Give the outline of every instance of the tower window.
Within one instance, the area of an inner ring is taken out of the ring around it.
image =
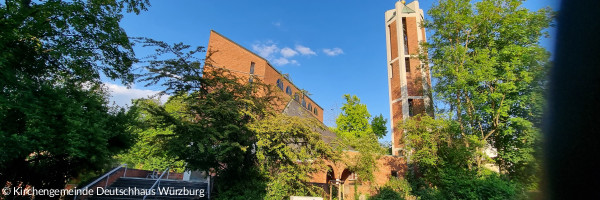
[[[255,64],[254,62],[251,62],[250,70],[250,74],[254,74],[254,70]]]
[[[296,93],[294,95],[294,100],[299,101],[299,95],[300,94]]]
[[[302,107],[305,107],[306,109],[306,102],[303,98],[302,100]]]
[[[277,82],[277,87],[281,89],[280,90],[284,91],[283,90],[283,81],[280,79],[278,79]]]
[[[391,34],[393,33],[392,30],[393,30],[392,24],[396,23],[393,23],[389,25],[388,24],[388,28],[389,34],[388,32],[390,39],[390,43],[396,42],[397,44],[397,40],[395,41],[391,39],[396,37],[398,36]],[[398,47],[391,44],[390,45],[390,56],[392,59],[396,57],[397,55],[397,48],[393,48],[396,47]]]
[[[410,60],[407,56],[407,58],[405,58],[405,64],[406,72],[410,72]]]
[[[409,115],[411,117],[413,117],[415,115],[414,110],[414,104],[413,99],[408,99]]]
[[[308,105],[308,110],[312,110],[312,104],[310,102]]]
[[[292,95],[292,91],[289,85],[288,87],[287,85],[286,89],[286,93],[291,96]]]
[[[316,115],[318,115],[318,110],[315,106],[313,113]]]
[[[254,82],[253,81],[253,77],[254,76],[250,75],[249,80],[250,83]]]
[[[403,16],[402,21],[403,34],[404,42],[404,51],[405,55],[409,55],[408,48],[408,44],[407,31],[406,18],[404,17]]]

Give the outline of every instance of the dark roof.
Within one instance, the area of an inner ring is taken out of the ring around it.
[[[288,116],[307,117],[312,117],[312,115],[296,101],[292,99],[289,102],[285,108],[282,113],[288,115]],[[331,143],[336,138],[336,134],[329,130],[326,125],[319,121],[319,123],[321,123],[325,129],[320,128],[316,128],[317,132],[321,133],[321,139],[327,143]]]
[[[415,11],[407,6],[405,5],[402,11],[404,13],[415,13]]]

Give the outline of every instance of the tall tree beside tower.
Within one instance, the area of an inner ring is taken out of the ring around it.
[[[425,47],[429,55],[420,55],[424,58],[428,56],[431,64],[432,76],[438,81],[434,88],[437,100],[447,106],[446,113],[455,125],[456,137],[468,149],[472,150],[472,155],[468,160],[468,166],[480,169],[488,160],[485,151],[491,146],[497,150],[498,155],[492,162],[500,167],[500,171],[506,173],[511,178],[535,188],[538,179],[536,175],[539,171],[540,125],[546,85],[546,74],[551,64],[549,51],[540,46],[540,39],[548,35],[546,28],[553,26],[554,12],[549,8],[532,11],[522,7],[522,0],[485,0],[472,4],[468,1],[452,0],[441,0],[428,11],[431,20],[425,22],[424,27],[434,31]]]

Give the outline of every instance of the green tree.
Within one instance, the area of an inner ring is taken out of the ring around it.
[[[164,106],[147,107],[148,112],[156,117],[164,126],[172,128],[173,135],[165,135],[167,148],[170,154],[184,160],[189,168],[193,170],[212,170],[223,177],[228,176],[232,178],[241,177],[246,170],[255,167],[256,159],[251,150],[257,141],[256,133],[249,129],[249,124],[272,115],[273,111],[270,107],[270,102],[277,98],[273,93],[275,89],[257,79],[251,83],[241,79],[225,69],[209,67],[205,69],[200,65],[204,60],[196,58],[196,54],[205,52],[204,47],[194,47],[180,43],[172,44],[145,38],[136,38],[136,42],[140,43],[145,47],[156,48],[156,53],[143,62],[149,71],[141,80],[146,81],[148,85],[161,84],[165,89],[162,93],[168,93],[179,99],[185,108],[181,114],[195,117],[178,117],[168,112]]]
[[[126,163],[131,167],[137,169],[152,170],[157,169],[161,170],[169,167],[173,170],[182,173],[185,169],[185,162],[179,160],[175,157],[168,155],[165,145],[164,135],[173,135],[171,127],[166,127],[159,124],[159,120],[149,113],[145,108],[159,106],[160,102],[155,99],[139,99],[134,101],[133,107],[139,110],[137,118],[138,122],[131,128],[137,137],[136,143],[126,152],[115,157],[121,162]],[[182,117],[191,117],[183,115],[185,109],[180,99],[172,96],[164,105],[166,111],[172,115]]]
[[[442,119],[435,119],[427,115],[416,115],[410,120],[406,120],[398,126],[399,129],[404,130],[404,145],[406,150],[403,153],[409,163],[417,165],[422,173],[426,176],[430,175],[428,170],[435,170],[438,166],[442,162],[438,150],[444,146],[452,145],[452,138],[451,131],[449,127],[449,123]]]
[[[417,116],[405,121],[398,128],[404,129],[406,150],[404,154],[408,161],[409,168],[406,178],[411,184],[411,194],[424,199],[515,199],[524,197],[520,185],[495,172],[478,168],[472,169],[468,167],[468,163],[477,152],[475,148],[467,147],[460,137],[459,125],[455,122],[442,118],[435,119],[429,116]]]
[[[385,153],[386,149],[382,148],[377,139],[382,130],[381,124],[385,124],[385,119],[377,117],[372,121],[376,124],[369,123],[370,115],[365,104],[361,104],[358,97],[347,94],[344,97],[346,101],[341,108],[342,111],[336,120],[337,127],[334,128],[334,131],[338,137],[341,145],[337,147],[338,152],[351,149],[359,152],[358,155],[343,154],[346,156],[345,161],[350,170],[358,174],[359,181],[374,181],[374,176],[373,172],[377,169],[377,161],[381,155]],[[375,133],[376,130],[380,132]],[[385,125],[382,127],[385,129]]]
[[[220,69],[216,69],[203,75],[201,88],[197,91],[190,91],[189,95],[182,93],[176,94],[185,105],[185,115],[196,116],[192,118],[180,118],[173,115],[163,106],[148,107],[148,111],[159,119],[161,126],[172,128],[173,134],[163,135],[166,140],[166,148],[172,156],[182,159],[187,163],[187,167],[193,170],[214,170],[218,175],[235,177],[242,176],[245,171],[253,167],[256,159],[251,149],[257,141],[256,134],[249,129],[248,125],[253,122],[266,116],[269,97],[259,97],[253,94],[257,92],[260,83],[256,80],[251,84],[240,84],[236,77]]]
[[[131,134],[128,128],[135,115],[135,110],[126,111],[108,106],[106,91],[102,87],[100,78],[101,74],[113,79],[120,79],[125,83],[130,83],[134,77],[131,66],[135,59],[129,40],[125,32],[119,25],[123,10],[132,11],[137,13],[146,8],[147,1],[141,0],[117,1],[54,1],[7,0],[0,4],[0,76],[0,176],[0,183],[25,184],[40,188],[62,188],[68,180],[82,173],[96,171],[111,163],[111,157],[131,145]]]
[[[334,155],[331,147],[323,142],[317,129],[323,129],[323,125],[311,118],[303,118],[286,116],[276,112],[271,103],[279,99],[272,93],[278,90],[256,79],[251,83],[236,76],[225,69],[210,67],[204,70],[201,66],[202,60],[196,58],[195,54],[205,51],[202,47],[193,47],[180,43],[171,45],[166,43],[149,39],[139,38],[136,40],[148,47],[156,47],[157,53],[146,62],[149,73],[142,79],[152,84],[163,84],[166,93],[172,94],[182,108],[176,112],[169,112],[166,106],[151,104],[144,109],[158,122],[153,124],[160,128],[169,128],[170,133],[161,135],[168,155],[186,162],[189,169],[216,172],[218,181],[216,187],[219,194],[218,199],[280,199],[295,195],[317,195],[317,188],[309,184],[309,175],[322,167],[323,159],[333,159]]]
[[[373,132],[377,137],[378,139],[382,139],[387,133],[387,119],[384,118],[382,114],[379,115],[374,117],[371,122],[371,127]]]
[[[324,160],[334,161],[338,159],[332,148],[322,140],[317,129],[326,129],[321,123],[312,118],[297,117],[280,114],[274,114],[262,120],[254,122],[248,126],[257,134],[258,141],[253,148],[257,160],[254,167],[245,172],[243,177],[237,177],[236,181],[232,181],[218,186],[219,194],[216,199],[285,199],[291,196],[321,196],[322,189],[310,183],[311,179],[310,175],[315,172],[325,170]]]
[[[81,173],[99,170],[111,163],[111,157],[130,146],[133,138],[129,128],[133,122],[135,111],[131,110],[127,113],[124,109],[108,108],[105,94],[95,87],[88,90],[80,89],[81,85],[68,85],[60,86],[43,84],[38,90],[14,93],[9,96],[10,103],[2,105],[0,136],[1,143],[0,166],[0,179],[3,183],[10,182],[14,184],[22,183],[33,186],[52,188],[63,188],[69,179],[76,177]]]
[[[158,121],[156,128],[169,128],[172,132],[157,136],[164,140],[164,148],[169,156],[185,162],[187,169],[214,172],[218,177],[216,188],[219,194],[224,196],[253,195],[264,195],[265,188],[260,188],[261,185],[265,185],[266,178],[259,170],[256,154],[256,144],[258,140],[257,133],[250,129],[250,124],[265,117],[268,112],[267,103],[270,96],[260,97],[252,94],[258,93],[258,88],[264,88],[258,79],[249,84],[242,84],[241,80],[222,69],[206,70],[201,77],[184,77],[190,82],[184,83],[177,83],[175,96],[180,99],[185,108],[183,114],[195,117],[179,117],[168,111],[165,106],[155,105],[144,108]],[[250,182],[254,183],[250,189],[257,191],[240,190]],[[171,76],[181,76],[174,73],[167,73]],[[192,87],[191,84],[197,84],[198,88]],[[179,90],[189,88],[189,91]]]
[[[257,133],[258,141],[256,144],[256,153],[261,171],[266,175],[268,182],[267,187],[267,191],[265,199],[285,199],[291,196],[320,196],[322,189],[311,184],[311,174],[325,169],[324,160],[336,161],[337,159],[332,148],[321,139],[321,133],[315,129],[327,129],[320,122],[315,119],[310,117],[306,118],[302,117],[287,116],[282,114],[274,115],[251,125],[251,129]]]
[[[343,98],[347,101],[342,106],[340,115],[336,119],[336,124],[335,131],[338,136],[349,138],[365,137],[373,133],[369,121],[371,116],[369,113],[365,104],[360,104],[360,100],[358,97],[347,94]]]
[[[441,0],[428,11],[431,20],[423,25],[434,32],[423,51],[429,53],[421,55],[422,60],[428,56],[432,66],[432,74],[438,81],[434,88],[438,100],[450,107],[448,111],[453,114],[451,118],[457,122],[459,136],[466,147],[475,149],[473,156],[469,161],[469,166],[480,167],[488,160],[484,151],[487,145],[491,145],[498,150],[498,157],[493,161],[500,166],[502,171],[507,171],[511,178],[518,179],[528,184],[534,184],[536,180],[535,175],[539,169],[538,149],[540,136],[539,125],[540,124],[546,73],[550,65],[548,52],[539,45],[540,38],[547,35],[545,29],[552,25],[554,13],[549,7],[535,11],[530,11],[522,7],[520,0],[483,0],[473,4],[468,1],[452,0]]]

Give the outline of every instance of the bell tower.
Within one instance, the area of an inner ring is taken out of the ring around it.
[[[399,130],[395,126],[402,121],[418,114],[432,113],[432,102],[428,94],[431,87],[431,79],[428,66],[419,60],[417,56],[420,50],[420,44],[426,40],[425,29],[421,25],[424,20],[424,15],[423,10],[419,8],[419,2],[415,0],[407,5],[404,1],[399,1],[395,3],[395,8],[385,12],[387,60],[388,81],[390,109],[390,113],[392,125],[392,155],[399,156],[403,147],[403,130]]]

